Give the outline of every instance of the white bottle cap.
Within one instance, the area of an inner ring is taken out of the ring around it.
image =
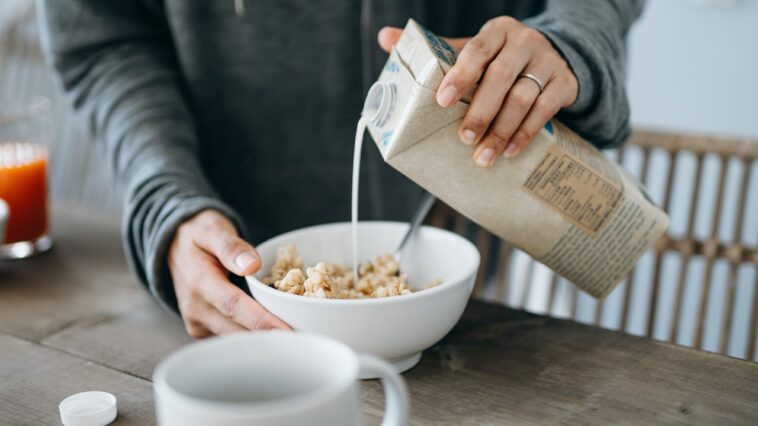
[[[385,125],[394,111],[397,94],[397,88],[393,82],[385,81],[378,81],[371,86],[366,98],[362,114],[372,126],[381,127]]]
[[[114,395],[106,392],[98,391],[90,391],[76,394],[68,397],[59,403],[59,409],[62,423],[66,426],[104,426],[109,424],[117,417],[117,401]]]

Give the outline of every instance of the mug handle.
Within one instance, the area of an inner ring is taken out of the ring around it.
[[[408,399],[409,400],[407,387],[403,379],[389,363],[375,356],[366,354],[360,354],[359,357],[360,368],[362,375],[369,375],[378,376],[382,383],[385,395],[385,411],[382,426],[404,426],[407,422],[409,407]]]

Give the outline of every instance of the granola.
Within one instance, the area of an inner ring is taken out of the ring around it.
[[[327,262],[320,262],[312,267],[304,268],[302,257],[298,256],[296,247],[292,244],[278,248],[276,260],[268,275],[261,280],[265,284],[284,292],[309,297],[331,299],[356,299],[390,297],[410,294],[414,291],[407,281],[406,276],[400,272],[399,265],[391,254],[381,254],[375,257],[369,262],[362,263],[359,267],[357,284],[352,270]],[[426,289],[441,284],[442,280],[437,279],[422,288]]]

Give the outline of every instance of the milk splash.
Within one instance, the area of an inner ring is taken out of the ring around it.
[[[353,275],[354,283],[357,283],[358,275],[358,206],[360,175],[360,167],[363,138],[366,127],[367,121],[364,117],[361,117],[357,124],[354,147],[351,206],[351,220],[353,264]]]

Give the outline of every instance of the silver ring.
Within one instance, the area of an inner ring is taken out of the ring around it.
[[[525,73],[520,75],[519,78],[526,78],[536,83],[539,89],[539,93],[541,94],[544,90],[544,86],[540,79],[534,75],[529,73]]]

